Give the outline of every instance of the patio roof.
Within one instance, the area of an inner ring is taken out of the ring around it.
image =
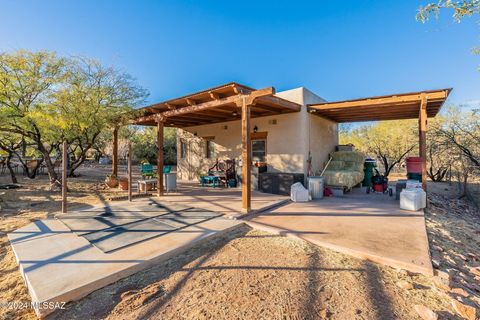
[[[136,111],[130,123],[140,125],[148,125],[153,126],[157,125],[157,121],[160,117],[164,119],[164,126],[175,127],[187,127],[207,124],[220,123],[229,121],[240,120],[241,116],[238,100],[245,96],[257,91],[256,89],[233,82],[162,102],[147,106]],[[300,111],[301,107],[300,105],[273,95],[275,92],[273,88],[266,88],[271,90],[271,94],[258,97],[250,108],[252,118]]]
[[[366,98],[308,105],[309,112],[332,120],[340,123],[347,122],[372,121],[408,119],[418,119],[420,107],[424,98],[426,102],[427,117],[432,117],[436,116],[452,89],[448,88],[444,89],[380,96]]]

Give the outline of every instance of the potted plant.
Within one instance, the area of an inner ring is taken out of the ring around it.
[[[128,179],[126,178],[119,178],[118,180],[119,188],[122,190],[128,190]]]
[[[119,183],[119,181],[116,175],[112,174],[106,176],[105,183],[109,188],[114,188],[118,187]]]

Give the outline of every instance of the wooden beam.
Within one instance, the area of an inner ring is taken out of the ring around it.
[[[427,191],[427,167],[426,163],[427,159],[426,143],[427,123],[427,95],[422,95],[420,108],[419,113],[419,154],[422,159],[422,186],[425,192]]]
[[[315,104],[313,105],[309,105],[309,108],[318,109],[320,110],[322,107],[330,109],[339,108],[347,108],[363,106],[374,106],[389,105],[403,103],[412,103],[416,102],[419,103],[423,94],[429,101],[438,99],[439,100],[446,99],[448,95],[449,90],[440,90],[440,91],[425,93],[418,93],[402,95],[396,95],[380,97],[376,97],[363,99],[335,102]]]
[[[68,155],[68,146],[66,141],[63,142],[62,155],[62,181],[61,185],[62,195],[62,213],[66,213],[67,211],[67,185]]]
[[[248,214],[251,210],[251,144],[251,130],[250,111],[250,107],[247,103],[246,98],[243,99],[242,112],[241,128],[242,132],[242,176],[242,211]]]
[[[263,97],[264,98],[268,96],[273,96],[271,95],[275,94],[275,89],[272,87],[268,87],[262,89],[256,90],[247,94],[246,95],[246,104],[250,106],[254,104],[255,104],[256,100]]]
[[[263,113],[263,112],[267,111],[268,113],[275,114],[281,113],[281,109],[270,107],[263,105],[259,105],[258,103],[251,106],[252,109],[257,108],[255,109],[265,110],[263,111],[259,111],[259,113]]]
[[[204,110],[208,110],[217,108],[220,106],[227,104],[233,104],[238,100],[239,96],[230,96],[222,99],[210,101],[191,106],[186,107],[168,111],[161,113],[165,117],[171,117],[184,114],[193,113]]]
[[[291,111],[300,111],[301,109],[301,105],[278,97],[272,95],[270,96],[259,97],[256,102],[258,103],[262,103],[263,101],[263,104],[270,103],[280,107],[283,109],[287,109]]]
[[[164,158],[164,124],[161,120],[157,121],[157,194],[159,197],[163,196],[164,192],[163,178]]]
[[[151,114],[146,116],[142,116],[132,119],[128,121],[128,124],[133,124],[133,125],[145,122],[152,122],[152,121],[156,122],[157,118],[159,117],[161,113],[159,112],[157,113]]]
[[[190,98],[186,98],[186,101],[189,106],[195,106],[197,104],[195,100],[194,102],[194,100]]]
[[[220,99],[220,95],[217,93],[213,91],[209,91],[209,95],[212,100],[216,100]]]
[[[244,94],[245,92],[244,88],[237,86],[239,85],[233,84],[232,85],[232,86],[234,93],[238,95],[240,94]]]
[[[211,110],[209,110],[206,112],[213,113],[218,113],[227,114],[231,116],[233,111],[235,110],[227,110],[222,107],[219,107]],[[205,111],[201,111],[204,113],[205,113]]]
[[[272,96],[275,92],[273,87],[266,88],[259,90],[249,91],[245,94],[239,92],[246,92],[243,88],[233,85],[231,86],[238,89],[239,94],[197,104],[189,98],[185,98],[191,105],[184,107],[179,107],[174,110],[170,110],[137,118],[130,123],[148,123],[152,121],[157,121],[161,116],[166,122],[165,118],[167,118],[189,114],[198,113],[202,111],[206,111],[211,110],[217,113],[231,114],[232,111],[222,109],[222,107],[231,106],[241,107],[243,98],[247,99],[245,104],[250,105],[263,101],[262,105],[272,105],[272,108],[285,109],[292,111],[300,111],[301,106],[295,103],[282,99],[278,97]],[[275,107],[277,105],[280,107]]]
[[[180,125],[198,125],[207,124],[211,122],[212,121],[207,121],[203,119],[195,119],[197,120],[185,119],[176,117],[174,118],[170,118],[164,122],[169,123],[174,123]]]
[[[113,134],[112,159],[112,176],[117,177],[118,173],[118,128],[116,125],[113,130]]]
[[[132,146],[130,140],[128,143],[128,164],[127,162],[128,169],[127,167],[128,173],[128,201],[132,202]]]
[[[189,114],[179,115],[175,117],[178,118],[182,119],[184,118],[188,120],[189,118],[190,120],[193,118],[198,119],[213,120],[217,119],[221,120],[225,120],[226,119],[225,116],[220,115],[216,114],[209,114],[211,113],[206,114],[203,110],[202,113]]]
[[[177,106],[173,105],[169,103],[165,103],[165,104],[169,110],[173,110],[177,109]]]

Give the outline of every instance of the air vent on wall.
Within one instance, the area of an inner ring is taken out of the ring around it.
[[[223,130],[227,130],[228,129],[228,125],[223,125],[222,128]]]
[[[267,122],[271,125],[276,125],[277,124],[277,120],[276,119],[272,119]]]

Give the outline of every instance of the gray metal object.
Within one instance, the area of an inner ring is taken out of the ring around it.
[[[312,177],[308,177],[308,188],[310,195],[312,199],[322,199],[324,194],[324,177],[313,176]]]

